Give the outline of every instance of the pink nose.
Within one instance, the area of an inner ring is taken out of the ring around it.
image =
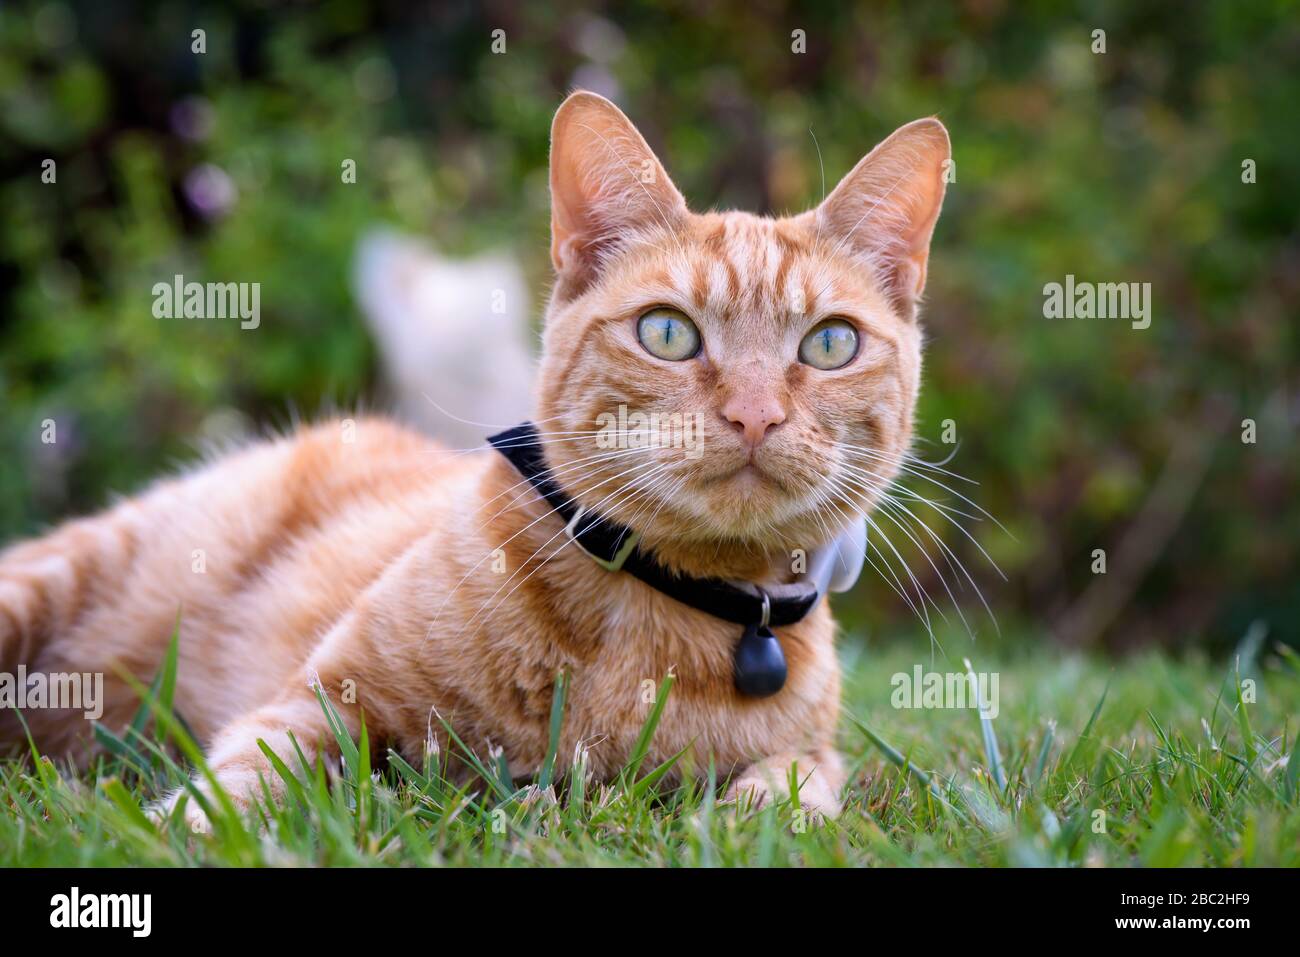
[[[757,448],[772,429],[785,421],[785,414],[779,402],[774,397],[766,396],[743,395],[731,398],[721,407],[721,414],[742,436],[745,442],[752,448]]]

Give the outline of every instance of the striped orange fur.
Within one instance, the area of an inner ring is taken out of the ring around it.
[[[835,813],[844,781],[834,744],[840,690],[831,614],[824,600],[804,621],[778,631],[790,666],[788,684],[772,698],[746,699],[733,688],[732,659],[738,628],[677,603],[625,574],[604,571],[567,541],[560,523],[498,454],[448,452],[382,418],[327,422],[240,451],[0,554],[0,670],[105,672],[107,725],[122,726],[138,705],[121,672],[150,680],[180,613],[178,709],[198,736],[223,784],[242,799],[268,771],[257,740],[286,755],[290,730],[306,750],[330,752],[332,740],[311,686],[318,681],[356,731],[362,710],[372,739],[418,759],[446,718],[475,749],[501,748],[514,774],[529,776],[545,757],[552,686],[561,668],[572,676],[560,758],[585,750],[593,773],[608,777],[624,762],[649,708],[647,692],[671,672],[677,679],[649,758],[657,762],[684,748],[687,770],[715,761],[738,791],[780,792],[797,764],[805,804]],[[545,458],[570,496],[642,532],[643,547],[680,572],[771,582],[791,580],[793,554],[814,548],[872,503],[861,487],[841,484],[839,441],[879,450],[881,482],[890,478],[909,442],[920,373],[921,335],[915,319],[949,151],[946,131],[932,118],[904,126],[862,161],[818,208],[788,219],[767,219],[739,212],[692,214],[639,133],[611,103],[590,93],[575,93],[556,114],[552,138],[553,258],[557,277],[547,312],[535,418],[545,438]],[[643,412],[701,414],[703,456],[668,448],[598,448],[595,421],[622,405]],[[673,363],[651,356],[637,341],[636,319],[654,305],[676,308],[694,320],[704,344],[698,357]],[[846,367],[825,372],[798,361],[799,342],[822,318],[848,319],[860,336],[859,352]],[[41,748],[82,759],[90,750],[89,726],[79,713],[42,709],[24,714]],[[0,715],[0,742],[21,740],[13,715]]]

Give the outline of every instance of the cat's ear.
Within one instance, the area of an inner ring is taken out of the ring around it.
[[[637,129],[613,103],[594,93],[581,91],[571,94],[559,108],[553,120],[550,161],[550,180],[552,211],[552,260],[557,273],[583,286],[596,273],[611,252],[637,232],[656,225],[674,228],[687,214],[685,202]]]
[[[900,128],[862,159],[815,211],[822,230],[845,247],[865,256],[876,266],[897,306],[910,318],[914,313],[925,284],[930,240],[942,205],[951,157],[949,137],[943,124],[935,118],[922,118]]]

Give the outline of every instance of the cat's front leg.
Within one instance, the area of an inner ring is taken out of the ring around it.
[[[209,749],[206,760],[221,788],[241,812],[264,794],[262,782],[266,782],[273,797],[284,796],[284,783],[259,746],[261,740],[295,773],[300,773],[299,749],[310,765],[322,754],[337,755],[335,739],[313,687],[304,680],[301,687],[288,691],[277,700],[235,721],[217,733]],[[187,822],[194,831],[207,830],[209,823],[201,805],[190,794],[185,813]],[[336,696],[329,694],[354,740],[359,732],[355,718],[355,708],[338,706]],[[186,790],[179,789],[167,797],[159,809],[163,816],[169,815]],[[201,777],[195,781],[198,790],[211,800],[209,784]]]
[[[745,768],[731,783],[723,800],[759,808],[773,800],[784,800],[790,798],[790,782],[793,774],[797,782],[799,801],[802,807],[811,812],[829,818],[837,817],[841,809],[841,795],[845,782],[845,774],[840,756],[831,748],[827,747],[812,752],[800,753],[788,752],[770,756]]]

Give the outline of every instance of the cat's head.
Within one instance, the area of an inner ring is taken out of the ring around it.
[[[551,143],[552,257],[557,277],[546,318],[537,421],[557,482],[586,506],[643,532],[643,541],[681,568],[698,567],[692,557],[707,553],[759,554],[819,544],[874,500],[874,490],[893,478],[910,441],[922,359],[916,308],[924,286],[930,239],[942,204],[949,140],[942,123],[928,118],[903,126],[866,156],[819,206],[795,217],[772,219],[739,212],[693,213],[635,127],[611,102],[589,92],[570,95],[555,116]]]

